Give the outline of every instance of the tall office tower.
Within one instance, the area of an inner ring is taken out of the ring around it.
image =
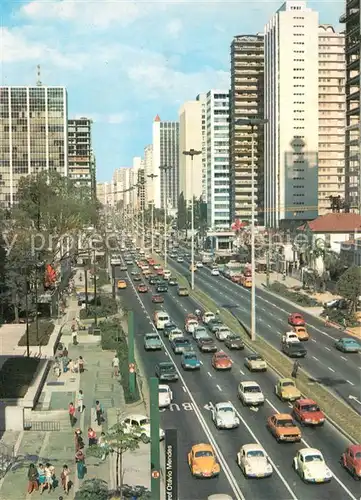
[[[340,22],[345,23],[345,42],[346,64],[346,139],[345,162],[345,199],[351,210],[361,214],[361,132],[360,109],[360,76],[361,72],[360,41],[360,23],[361,17],[360,4],[360,0],[346,0],[345,4],[346,12],[340,17]]]
[[[49,87],[40,85],[35,87],[0,87],[0,128],[1,132],[0,153],[1,168],[0,173],[0,202],[7,205],[15,203],[18,183],[21,177],[44,170],[53,170],[68,176],[67,112],[67,90],[63,87]]]
[[[104,206],[113,206],[114,204],[114,199],[113,194],[112,183],[106,182],[104,182],[100,183],[100,182],[96,184],[96,195],[98,202]]]
[[[153,171],[153,145],[147,145],[144,149],[144,173],[146,181],[145,202],[145,206],[147,209],[154,198],[154,180],[147,176],[152,175]],[[154,175],[159,175],[158,173]]]
[[[114,171],[112,179],[113,190],[114,204],[115,206],[119,206],[119,204],[123,205],[124,195],[124,174],[125,168],[119,168]]]
[[[132,196],[130,188],[133,184],[133,171],[132,167],[126,167],[122,169],[124,170],[123,177],[124,194],[123,199],[123,205],[124,209],[128,209],[129,208],[131,204]]]
[[[206,95],[206,157],[207,179],[207,222],[209,226],[215,229],[229,229],[230,225],[230,190],[229,167],[229,94],[227,91],[215,90],[210,90]]]
[[[202,154],[193,157],[193,165],[191,157],[182,153],[191,149],[202,151],[202,108],[203,100],[201,94],[198,100],[184,102],[179,111],[179,190],[187,201],[191,200],[193,195],[198,199],[202,197],[203,189],[203,173]]]
[[[307,220],[316,218],[318,213],[318,169],[317,164],[319,135],[318,126],[318,13],[307,7],[305,1],[286,1],[265,27],[265,115],[269,120],[265,127],[265,224],[270,227],[288,227],[292,220]]]
[[[176,209],[178,204],[179,187],[179,122],[175,121],[161,121],[158,114],[153,121],[153,157],[152,174],[159,176],[153,180],[153,188],[155,208],[163,208],[165,205],[165,192],[167,196],[167,204],[168,208]],[[161,166],[172,167],[165,171],[159,168]]]
[[[345,130],[345,108],[346,104],[345,87],[345,68],[344,35],[336,32],[331,25],[320,25],[319,30],[319,137],[318,160],[318,212],[320,216],[330,211],[330,196],[339,196],[343,199],[345,186],[344,182]]]
[[[142,164],[137,173],[137,177],[138,189],[137,193],[138,201],[138,209],[140,210],[144,210],[145,208],[145,200],[146,186],[144,180],[145,182],[145,172],[143,160],[142,159]]]
[[[231,86],[229,100],[230,177],[231,195],[231,220],[238,218],[244,221],[251,221],[251,210],[252,170],[251,166],[252,148],[252,128],[247,125],[237,125],[236,121],[241,118],[256,117],[264,118],[264,43],[263,34],[255,35],[242,35],[234,37],[231,46]],[[255,184],[256,219],[259,224],[263,224],[263,172],[264,138],[263,127],[254,130]],[[224,126],[223,131],[225,136],[227,132]]]
[[[91,136],[92,121],[88,118],[85,117],[77,119],[68,119],[68,174],[69,178],[75,181],[77,185],[87,186],[91,190],[94,164],[93,165],[92,142],[92,134]]]
[[[206,120],[206,94],[199,94],[196,99],[196,100],[201,102],[202,110],[202,149],[201,147],[202,153],[202,201],[207,204],[207,163],[206,165],[207,160],[206,156],[207,156],[206,150],[207,146]]]

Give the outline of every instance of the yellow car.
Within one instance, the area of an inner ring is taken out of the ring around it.
[[[196,477],[200,477],[204,478],[217,476],[220,472],[220,466],[217,459],[212,446],[209,444],[202,443],[193,446],[188,454],[188,462],[192,475]]]
[[[275,387],[275,392],[278,397],[283,401],[295,401],[301,398],[301,393],[292,379],[284,378],[278,380],[277,384]]]
[[[123,289],[127,288],[127,284],[125,280],[118,280],[117,284],[117,288],[119,289]]]
[[[187,288],[185,287],[178,287],[178,288],[177,292],[178,296],[189,296],[189,292]]]
[[[300,341],[308,341],[310,337],[305,326],[294,326],[293,329],[297,336]]]
[[[257,354],[251,354],[245,358],[245,365],[248,369],[248,370],[252,372],[255,371],[261,371],[263,372],[267,370],[267,365],[266,361],[259,355]]]

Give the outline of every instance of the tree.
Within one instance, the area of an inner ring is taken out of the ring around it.
[[[361,267],[357,266],[353,266],[346,270],[340,278],[337,283],[337,292],[345,299],[349,302],[350,306],[350,312],[355,314],[360,294],[361,296]]]
[[[108,500],[109,496],[109,491],[107,482],[101,479],[95,478],[90,479],[86,479],[82,484],[80,490],[76,492],[74,500]]]

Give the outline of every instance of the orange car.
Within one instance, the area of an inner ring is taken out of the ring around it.
[[[316,403],[316,402],[311,399],[300,399],[294,403],[294,404],[292,413],[296,420],[305,425],[310,425],[314,426],[319,425],[323,425],[325,421],[325,415]]]
[[[279,413],[271,416],[267,419],[267,426],[270,431],[278,442],[300,442],[302,436],[300,430],[294,422],[292,416],[288,414],[283,414]]]
[[[224,352],[223,351],[219,351],[214,354],[212,358],[212,366],[217,370],[230,370],[232,367],[232,361],[230,357]]]
[[[193,446],[188,454],[188,462],[190,469],[192,475],[196,477],[204,477],[204,478],[217,476],[220,472],[220,466],[217,459],[212,446],[208,444],[201,443]]]
[[[293,329],[297,336],[300,341],[308,341],[310,337],[310,336],[305,326],[294,326]]]

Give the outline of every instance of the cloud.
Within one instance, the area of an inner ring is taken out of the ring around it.
[[[175,38],[178,38],[183,29],[183,25],[182,21],[178,19],[175,19],[171,21],[166,25],[166,32],[171,36]]]

